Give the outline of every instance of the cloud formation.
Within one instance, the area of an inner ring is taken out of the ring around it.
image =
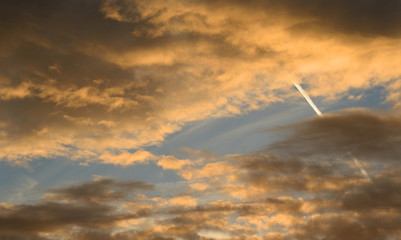
[[[268,147],[269,151],[276,151],[285,154],[308,157],[317,156],[327,158],[347,157],[347,153],[350,152],[357,157],[369,161],[369,160],[376,161],[379,159],[384,162],[399,161],[400,151],[398,147],[400,143],[401,129],[401,120],[399,114],[377,113],[362,109],[355,109],[336,113],[328,114],[321,118],[315,118],[289,126],[285,127],[293,133],[285,140],[274,143]]]
[[[392,238],[398,236],[401,232],[400,225],[401,209],[399,192],[400,170],[395,177],[384,173],[372,183],[357,181],[351,172],[343,172],[343,178],[354,182],[346,185],[339,184],[335,190],[321,178],[312,174],[305,173],[308,184],[314,181],[320,181],[321,187],[309,188],[307,195],[298,195],[305,189],[294,187],[272,192],[271,188],[276,184],[270,177],[262,180],[264,187],[246,178],[236,178],[235,183],[245,186],[244,191],[252,192],[252,186],[260,187],[259,196],[240,200],[226,191],[221,191],[222,187],[231,188],[223,183],[211,193],[199,195],[198,192],[188,192],[184,195],[154,195],[152,186],[142,182],[116,180],[108,178],[101,178],[60,189],[52,189],[47,192],[40,202],[29,204],[10,204],[2,203],[0,209],[0,236],[6,239],[41,239],[45,240],[60,239],[179,239],[250,239],[294,239],[298,240],[326,238],[341,239],[353,239],[363,237],[369,240]],[[255,170],[278,173],[284,182],[293,178],[293,173],[282,168],[275,169],[262,165],[236,164],[239,171],[247,171],[248,175],[254,176],[259,174]],[[253,156],[245,156],[240,162],[247,162]],[[269,158],[260,158],[259,161],[270,162]],[[215,196],[227,200],[214,200]]]
[[[235,154],[220,156],[203,151],[187,150],[191,158],[184,160],[173,159],[171,155],[162,157],[157,160],[161,167],[174,171],[182,178],[181,187],[173,191],[163,191],[165,184],[150,185],[144,182],[97,177],[90,181],[57,189],[49,189],[38,203],[24,204],[2,203],[0,207],[0,236],[6,239],[91,239],[185,239],[278,240],[295,240],[328,238],[333,239],[348,239],[363,238],[369,240],[397,238],[400,234],[401,205],[400,198],[401,168],[395,152],[400,133],[396,130],[401,120],[395,115],[386,115],[360,110],[328,114],[323,117],[280,128],[291,132],[285,139],[268,146],[267,150],[246,154]],[[342,153],[344,141],[349,146],[359,146],[352,148],[355,154],[372,156],[365,161],[372,180],[368,181],[359,172],[353,161]],[[375,157],[371,148],[378,143],[386,143],[374,150],[378,157],[382,150],[383,158]],[[322,148],[327,154],[322,154]]]
[[[0,160],[25,167],[36,158],[65,158],[86,163],[93,162],[126,166],[151,163],[177,174],[181,182],[172,192],[166,183],[153,185],[139,181],[102,178],[65,187],[48,189],[40,200],[29,203],[0,203],[0,239],[64,239],[155,239],[211,240],[216,239],[246,240],[361,239],[371,240],[398,239],[401,233],[399,145],[401,137],[401,121],[399,116],[401,47],[401,4],[394,0],[337,1],[331,0],[203,1],[151,0],[39,1],[18,0],[0,2]],[[386,101],[393,104],[392,114],[369,112],[364,110],[334,113],[279,128],[290,132],[284,138],[258,152],[220,156],[204,151],[187,151],[189,156],[156,155],[145,147],[159,145],[168,135],[178,131],[187,123],[203,119],[238,115],[282,101],[293,101],[299,94],[292,88],[292,80],[301,83],[312,96],[319,96],[328,101],[340,98],[353,89],[367,89],[378,86],[386,89]],[[366,181],[346,152],[351,152],[362,161],[373,181]]]
[[[391,91],[399,83],[399,30],[395,27],[400,20],[400,7],[398,1],[324,1],[250,1],[245,4],[241,1],[131,1],[117,0],[78,2],[41,1],[36,3],[19,0],[3,2],[1,7],[0,44],[0,109],[3,113],[0,118],[1,159],[20,165],[39,157],[51,158],[63,156],[68,158],[126,165],[132,160],[122,161],[120,157],[103,159],[105,151],[111,151],[117,155],[129,151],[141,151],[146,146],[159,144],[168,135],[178,130],[186,123],[211,117],[231,116],[263,107],[273,102],[288,100],[294,93],[290,86],[293,79],[310,85],[310,94],[331,99],[341,96],[352,88],[368,88],[374,86],[383,86],[389,89],[388,102],[398,103],[397,91]]]
[[[59,230],[63,235],[68,233],[74,227],[86,229],[107,228],[113,226],[118,222],[123,220],[140,218],[149,214],[147,208],[142,208],[138,205],[136,209],[121,211],[112,203],[130,195],[139,190],[152,190],[153,186],[142,182],[128,181],[118,181],[108,178],[99,178],[92,181],[69,187],[62,189],[54,189],[44,196],[42,201],[36,204],[2,204],[0,212],[0,235],[7,239],[52,239],[53,232],[57,236]]]

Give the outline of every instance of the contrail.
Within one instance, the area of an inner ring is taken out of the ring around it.
[[[311,98],[309,96],[303,89],[301,86],[293,81],[294,86],[297,88],[307,101],[317,114],[320,117],[322,117],[322,113],[321,112],[313,102]],[[367,172],[364,168],[360,162],[356,157],[352,156],[350,152],[348,152],[348,153],[353,160],[355,164],[360,170],[363,176],[364,175],[371,183],[372,181]]]
[[[300,85],[294,82],[293,83],[295,86],[300,92],[304,97],[310,105],[318,115],[318,116],[322,116],[322,113],[321,112],[313,102],[311,98],[309,96],[303,89]]]
[[[360,162],[357,158],[351,155],[351,153],[349,153],[349,154],[353,160],[355,164],[360,170],[363,175],[371,182],[372,182],[372,181],[368,174]]]

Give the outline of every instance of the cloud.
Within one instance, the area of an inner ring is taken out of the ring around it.
[[[0,221],[2,222],[1,232],[5,234],[10,233],[11,235],[18,233],[22,234],[25,233],[27,237],[32,233],[37,233],[46,232],[50,233],[73,226],[85,228],[111,227],[121,220],[141,217],[147,215],[147,211],[129,212],[119,213],[116,208],[106,203],[93,204],[69,203],[48,201],[33,205],[28,205],[22,204],[18,205],[14,205],[10,208],[2,208]]]
[[[108,163],[112,164],[125,166],[130,165],[132,165],[136,163],[143,163],[156,159],[157,157],[149,152],[141,150],[140,150],[133,153],[124,152],[120,154],[117,155],[113,155],[108,152],[103,153],[99,158],[100,159],[102,163]]]
[[[371,185],[366,185],[351,192],[345,194],[342,200],[343,207],[348,210],[357,210],[362,212],[365,211],[389,210],[390,209],[400,212],[401,210],[400,194],[399,187],[399,179],[394,179],[383,178],[375,180],[377,181]]]
[[[307,157],[317,156],[327,158],[334,158],[338,157],[347,158],[347,152],[350,152],[363,161],[377,161],[378,158],[382,161],[398,161],[398,157],[400,153],[398,147],[401,134],[401,122],[400,118],[397,114],[393,115],[382,113],[378,113],[362,110],[351,110],[344,112],[328,114],[321,118],[312,119],[289,126],[288,130],[292,131],[291,136],[282,141],[273,144],[267,148],[272,151],[277,151],[283,154],[286,152],[291,155]]]
[[[182,169],[189,165],[191,165],[191,161],[188,159],[178,159],[173,156],[169,155],[171,156],[161,156],[157,163],[158,166],[160,166],[164,169],[168,169],[177,170]]]
[[[171,205],[179,206],[184,207],[192,207],[197,205],[196,199],[193,198],[189,196],[178,196],[173,198],[169,201]]]
[[[0,128],[2,146],[0,158],[13,164],[25,165],[33,159],[62,157],[77,159],[91,159],[98,162],[106,151],[118,152],[137,151],[147,146],[160,144],[168,135],[181,129],[186,123],[211,117],[233,116],[264,107],[273,102],[288,100],[296,94],[290,86],[292,80],[301,80],[309,86],[308,91],[313,96],[319,95],[331,100],[341,96],[352,88],[368,88],[374,86],[383,86],[390,89],[399,83],[399,32],[397,27],[399,4],[391,0],[363,2],[331,1],[323,3],[319,1],[252,1],[246,4],[240,1],[204,1],[200,2],[160,1],[93,1],[84,3],[41,1],[39,5],[23,0],[2,3],[2,15],[5,20],[0,25],[1,40],[0,71],[0,111],[5,112],[0,119]],[[395,90],[386,97],[389,102],[397,103],[397,94]]]
[[[157,222],[152,232],[162,231],[172,236],[177,236],[187,239],[196,239],[197,237],[237,239],[317,239],[330,236],[334,239],[352,239],[360,237],[368,239],[382,239],[394,237],[399,235],[398,219],[401,213],[399,199],[399,164],[396,157],[385,159],[371,156],[367,164],[371,173],[373,181],[369,182],[361,175],[351,159],[345,158],[344,154],[336,155],[336,151],[332,152],[326,149],[327,155],[321,154],[319,144],[326,144],[335,149],[343,142],[336,138],[350,138],[348,144],[357,143],[363,146],[365,139],[374,139],[381,142],[389,143],[388,146],[397,146],[386,139],[397,140],[398,115],[379,115],[375,113],[360,110],[329,114],[322,118],[310,120],[279,129],[293,132],[282,140],[267,147],[268,150],[246,154],[239,154],[220,156],[188,150],[194,163],[183,168],[174,169],[188,184],[191,190],[183,189],[184,194],[169,198],[171,202],[190,196],[192,204],[187,204],[181,208],[179,204],[161,205],[159,211],[165,218]],[[372,151],[367,147],[356,148],[356,154],[360,154],[364,151]],[[306,153],[299,154],[300,149],[314,150]],[[310,136],[301,141],[294,136]],[[373,125],[375,130],[365,131]],[[320,138],[327,136],[327,143]],[[286,146],[283,150],[277,146]],[[302,143],[294,146],[293,142]],[[387,146],[385,151],[392,151]],[[279,231],[273,233],[272,228]],[[370,140],[366,143],[373,144]]]
[[[392,217],[390,217],[382,219],[382,217],[377,218],[375,217],[363,217],[357,218],[351,215],[330,213],[331,214],[324,214],[316,216],[305,224],[302,228],[295,231],[293,235],[295,238],[300,240],[307,239],[318,239],[319,236],[328,237],[335,239],[353,239],[361,237],[365,239],[376,239],[396,237],[399,233],[399,228],[394,226],[400,221]],[[380,219],[384,220],[380,224]]]
[[[272,156],[264,154],[241,156],[237,157],[233,164],[237,169],[230,178],[237,181],[229,183],[232,187],[223,188],[228,193],[234,196],[243,190],[243,194],[247,198],[253,198],[262,196],[267,193],[279,193],[284,194],[293,192],[310,193],[341,191],[345,188],[356,184],[359,185],[361,180],[359,175],[351,173],[348,165],[344,163],[335,164],[326,162],[311,162],[307,160],[291,159],[281,158],[277,156]],[[246,183],[245,185],[239,184],[243,182]]]
[[[399,170],[384,168],[376,174],[374,183],[366,182],[362,177],[357,178],[347,164],[337,165],[330,171],[320,172],[316,162],[283,158],[281,163],[274,167],[280,156],[269,156],[264,153],[257,155],[237,155],[221,159],[237,170],[219,176],[220,181],[203,189],[188,191],[184,188],[176,194],[169,192],[156,196],[152,185],[143,182],[96,177],[94,180],[57,189],[49,189],[40,202],[29,204],[11,204],[1,203],[0,208],[0,236],[13,239],[44,239],[49,240],[62,237],[66,239],[177,239],[253,239],[316,239],[329,236],[335,239],[351,239],[362,237],[370,240],[391,238],[400,233],[399,220],[401,215],[399,199]],[[258,196],[239,199],[235,197],[228,191],[232,185],[243,186],[245,192],[252,192],[254,187],[259,189]],[[278,177],[282,182],[291,182],[294,178],[305,183],[299,188],[300,183],[277,187]],[[341,184],[338,179],[342,179],[352,184]],[[193,183],[190,179],[186,182],[189,185]],[[262,180],[261,173],[266,176]],[[199,168],[203,166],[190,165]],[[219,161],[214,157],[213,161]]]
[[[295,24],[294,28],[297,27],[301,28],[314,27],[327,28],[331,30],[351,34],[359,34],[369,36],[384,36],[399,37],[399,29],[395,27],[396,23],[401,21],[398,13],[401,11],[401,6],[398,1],[390,0],[383,1],[371,0],[366,2],[332,1],[321,2],[317,0],[309,1],[296,1],[292,0],[284,1],[278,1],[274,0],[266,1],[255,0],[245,3],[241,1],[223,1],[217,2],[209,1],[198,3],[182,3],[176,4],[176,8],[172,9],[164,9],[158,14],[154,14],[161,6],[174,4],[174,1],[161,2],[156,0],[149,3],[145,1],[134,1],[133,3],[128,1],[117,1],[109,0],[104,3],[102,10],[108,18],[120,21],[137,21],[142,18],[151,17],[154,23],[159,20],[167,20],[165,23],[173,27],[189,28],[192,30],[195,28],[206,31],[206,27],[225,19],[218,15],[210,18],[205,18],[205,13],[223,11],[228,11],[228,5],[235,11],[239,8],[243,8],[243,12],[247,13],[253,11],[258,14],[261,11],[266,11],[267,14],[274,14],[273,18],[277,18],[277,15],[284,15],[285,18],[294,18],[304,24]],[[200,8],[196,14],[190,12],[195,6]],[[215,9],[207,9],[212,6]],[[193,23],[191,29],[189,23]],[[242,21],[236,19],[232,21]],[[208,31],[216,30],[212,28]]]
[[[7,240],[25,240],[23,239],[32,240],[44,240],[47,239],[40,236],[37,234],[31,234],[23,233],[11,232],[13,231],[8,232],[4,231],[5,232],[1,232],[0,235],[1,238]]]
[[[122,220],[140,218],[149,214],[147,209],[141,209],[139,206],[131,211],[119,211],[117,207],[111,203],[122,200],[136,191],[152,190],[154,186],[141,182],[116,180],[108,178],[101,178],[96,180],[91,181],[61,189],[56,189],[50,190],[40,202],[36,204],[2,204],[0,207],[0,223],[1,221],[0,234],[7,239],[53,239],[45,237],[42,233],[57,234],[57,231],[64,231],[73,226],[86,229],[107,228],[112,227]]]
[[[113,179],[107,178],[100,178],[89,182],[73,186],[68,187],[63,189],[56,189],[49,191],[49,195],[46,195],[44,199],[49,200],[77,201],[79,202],[84,201],[95,203],[103,203],[107,202],[120,200],[136,190],[153,190],[153,186],[142,182],[134,181],[118,181]]]
[[[139,163],[153,162],[165,170],[175,171],[182,179],[172,192],[164,183],[156,186],[141,182],[102,178],[57,189],[49,189],[38,202],[19,204],[0,204],[0,239],[220,239],[350,239],[361,238],[369,240],[396,238],[400,233],[399,158],[400,120],[398,115],[400,71],[400,3],[390,0],[340,1],[274,1],[155,1],[37,1],[18,0],[1,2],[0,10],[0,79],[0,159],[15,165],[24,165],[36,158],[67,158],[87,163],[94,162],[127,166]],[[385,100],[393,104],[394,115],[361,111],[336,113],[284,127],[290,134],[262,151],[246,154],[220,156],[207,152],[188,151],[190,157],[184,159],[151,153],[146,147],[158,145],[187,123],[212,117],[229,117],[265,107],[273,102],[290,101],[299,96],[290,83],[294,80],[301,82],[312,96],[320,96],[329,101],[346,95],[350,89],[366,89],[380,85],[389,90]],[[373,181],[367,182],[345,154],[349,151],[362,160]]]
[[[363,2],[357,1],[327,1],[323,2],[318,0],[306,1],[297,1],[290,0],[286,1],[270,1],[265,4],[261,3],[261,5],[271,6],[284,12],[303,18],[304,22],[293,25],[293,30],[298,31],[307,31],[315,28],[318,30],[326,29],[326,32],[330,30],[346,34],[359,34],[368,37],[385,36],[390,37],[399,38],[401,33],[393,24],[401,21],[399,14],[401,11],[401,6],[398,1],[390,0],[383,1],[375,0],[371,0]]]
[[[49,231],[72,224],[75,224],[79,226],[99,226],[103,224],[106,225],[121,219],[124,219],[124,216],[114,216],[110,215],[112,208],[107,206],[101,206],[97,205],[89,206],[80,206],[57,203],[46,203],[33,206],[20,205],[14,206],[12,210],[6,210],[1,220],[2,224],[2,229],[17,231]]]

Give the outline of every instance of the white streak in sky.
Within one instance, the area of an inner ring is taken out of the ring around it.
[[[315,104],[314,104],[312,100],[309,96],[303,89],[300,85],[294,82],[293,83],[295,86],[300,92],[304,97],[313,109],[318,115],[318,116],[322,116],[322,114]]]
[[[322,113],[321,112],[313,102],[311,98],[309,96],[303,89],[300,85],[294,82],[293,83],[296,88],[297,88],[307,101],[317,114],[320,117],[322,117]],[[348,152],[348,153],[353,160],[355,164],[360,170],[363,175],[371,182],[373,182],[372,181],[367,172],[364,168],[360,162],[356,157],[352,156],[350,152]]]
[[[349,153],[355,164],[360,170],[363,175],[371,182],[372,182],[372,181],[368,174],[360,162],[356,157],[354,157]]]

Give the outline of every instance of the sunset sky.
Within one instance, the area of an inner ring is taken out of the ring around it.
[[[292,240],[400,240],[401,234],[401,0],[54,0],[2,0],[0,4],[0,239],[9,240]],[[323,114],[319,117],[294,85],[299,83]]]

